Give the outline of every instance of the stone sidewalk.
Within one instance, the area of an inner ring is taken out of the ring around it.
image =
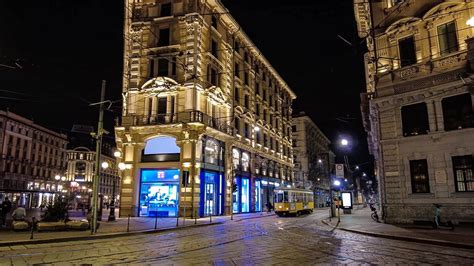
[[[35,232],[33,234],[33,240],[30,240],[31,232],[27,231],[16,232],[11,230],[5,230],[0,231],[0,246],[34,243],[44,243],[49,241],[68,240],[81,240],[97,238],[105,238],[117,236],[143,233],[161,231],[173,230],[190,227],[201,226],[223,223],[231,220],[231,216],[213,216],[211,220],[209,217],[196,219],[170,218],[156,218],[140,217],[122,218],[116,218],[116,221],[111,222],[107,222],[108,214],[103,213],[102,220],[96,234],[92,236],[90,230],[84,231],[75,231]],[[234,221],[258,218],[274,215],[274,213],[250,213],[246,214],[236,214],[232,216]],[[79,217],[74,217],[71,219],[82,219]]]
[[[455,226],[455,230],[435,229],[429,226],[405,225],[400,224],[396,225],[375,222],[371,218],[371,213],[370,208],[353,207],[352,214],[343,214],[342,209],[340,212],[341,214],[340,223],[338,223],[338,217],[328,218],[323,220],[324,223],[336,229],[367,235],[415,242],[441,245],[474,249],[474,225],[461,225]],[[380,216],[380,210],[377,211]]]

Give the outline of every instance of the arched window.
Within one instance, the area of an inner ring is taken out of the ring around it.
[[[176,144],[176,139],[173,137],[165,136],[161,136],[159,137],[153,138],[147,141],[145,147],[144,151],[144,155],[161,154],[178,154],[180,153],[180,149]]]

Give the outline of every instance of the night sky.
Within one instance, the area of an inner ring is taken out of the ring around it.
[[[89,107],[88,103],[98,101],[102,79],[107,80],[107,100],[121,100],[123,45],[123,1],[111,0],[84,0],[78,1],[45,0],[26,2],[20,1],[0,1],[0,64],[16,67],[0,66],[0,108],[13,111],[49,128],[66,133],[74,124],[97,125],[98,108]],[[339,160],[343,153],[349,154],[350,163],[363,163],[369,161],[366,139],[362,126],[359,104],[360,100],[359,93],[365,90],[363,56],[365,43],[357,37],[352,0],[325,1],[297,0],[286,1],[252,0],[223,0],[224,5],[228,8],[247,34],[297,95],[294,105],[295,113],[306,111],[334,144],[341,135],[352,139],[352,148],[344,151],[333,145]],[[106,127],[112,131],[115,117],[120,116],[121,104],[117,102],[105,117]]]

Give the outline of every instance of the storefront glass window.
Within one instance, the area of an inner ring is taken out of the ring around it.
[[[250,162],[248,153],[244,152],[243,154],[242,152],[242,171],[247,171],[245,172],[249,171],[249,164]]]
[[[240,195],[239,187],[239,183],[237,181],[240,179],[234,178],[234,183],[237,189],[234,192],[233,190],[232,199],[233,207],[232,209],[233,213],[238,213],[239,211],[239,193]]]
[[[140,216],[163,217],[172,217],[177,215],[179,179],[179,170],[171,169],[166,170],[146,169],[141,171],[140,201]]]
[[[234,169],[239,169],[238,166],[239,168],[240,162],[240,154],[238,150],[237,149],[233,149],[233,153],[232,151],[233,157],[233,161]]]
[[[205,162],[208,163],[213,164],[217,164],[218,162],[218,155],[219,147],[215,141],[209,140],[206,142],[205,153]]]

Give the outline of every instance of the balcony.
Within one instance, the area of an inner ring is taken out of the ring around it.
[[[468,52],[465,49],[445,56],[432,59],[428,61],[422,62],[394,70],[390,72],[380,73],[377,75],[378,81],[376,92],[376,97],[380,97],[403,93],[425,88],[435,86],[454,81],[459,80],[459,75],[461,75],[467,71],[469,67],[467,57]]]
[[[127,116],[122,118],[122,126],[137,126],[166,125],[186,123],[200,123],[217,130],[228,135],[232,135],[233,129],[225,120],[214,118],[202,112],[198,111],[187,111],[189,112],[184,112],[169,114],[160,114],[149,116]]]

